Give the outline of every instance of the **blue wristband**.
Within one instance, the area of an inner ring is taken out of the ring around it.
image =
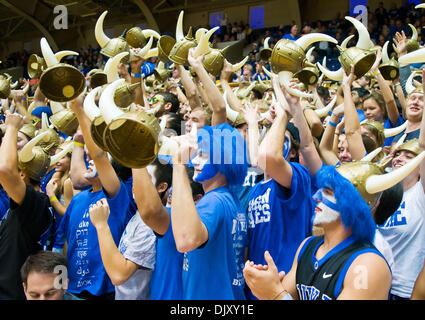
[[[334,127],[337,127],[337,124],[331,121],[328,121],[328,125],[329,124]]]
[[[143,75],[140,73],[136,73],[138,74],[132,74],[130,75],[135,78],[139,78]]]

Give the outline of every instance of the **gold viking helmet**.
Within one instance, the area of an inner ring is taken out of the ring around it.
[[[154,114],[149,114],[143,111],[137,112],[135,111],[125,112],[116,105],[113,98],[117,88],[123,84],[124,79],[118,79],[104,89],[99,101],[100,111],[107,125],[103,135],[103,141],[112,157],[125,166],[131,168],[140,168],[145,167],[155,159],[158,153],[159,145],[158,139],[160,131],[159,123]]]
[[[38,145],[47,153],[49,153],[60,144],[60,139],[58,134],[54,128],[53,124],[49,125],[47,114],[43,112],[42,115],[41,124],[41,129],[36,132],[36,135],[47,132],[47,134],[43,139],[39,141]]]
[[[396,151],[400,151],[405,150],[403,151],[408,151],[416,155],[416,156],[420,154],[420,149],[419,140],[416,138],[412,139],[411,139],[401,144],[396,150]]]
[[[319,79],[320,73],[317,67],[313,64],[309,63],[311,58],[312,52],[314,49],[314,47],[311,47],[306,54],[306,67],[294,74],[294,78],[297,78],[303,83],[307,86],[309,85],[313,85],[317,83]]]
[[[376,59],[376,55],[375,51],[370,50],[372,46],[369,33],[366,27],[357,19],[348,16],[344,18],[350,21],[358,31],[358,40],[356,45],[349,48],[347,48],[348,43],[355,35],[348,36],[340,45],[336,47],[340,50],[340,55],[338,58],[341,64],[341,68],[336,71],[331,71],[325,68],[319,62],[317,65],[321,72],[328,78],[335,81],[341,81],[343,78],[343,70],[348,74],[351,72],[351,65],[354,65],[354,72],[357,78],[361,77],[369,71]]]
[[[416,28],[411,24],[408,24],[412,31],[412,36],[407,42],[407,52],[409,53],[418,50],[420,47],[420,45],[418,41],[418,32]]]
[[[79,125],[78,120],[74,112],[70,109],[65,107],[59,102],[54,101],[50,101],[50,106],[53,114],[49,118],[50,121],[58,131],[63,133],[69,136],[73,136],[77,130]]]
[[[103,138],[103,134],[106,128],[106,124],[98,106],[96,105],[95,100],[97,94],[101,91],[101,87],[96,87],[88,93],[84,100],[83,107],[84,107],[84,111],[88,118],[90,119],[91,123],[90,129],[92,138],[97,145],[104,151],[108,151],[107,147],[104,143]]]
[[[170,74],[170,70],[166,68],[165,67],[164,62],[160,61],[158,64],[158,65],[154,70],[153,72],[155,79],[161,82],[164,82],[169,78]]]
[[[176,29],[176,41],[169,53],[168,57],[172,62],[183,65],[188,65],[187,59],[189,50],[191,47],[195,47],[197,44],[195,40],[192,35],[192,27],[190,27],[188,32],[186,36],[183,35],[183,17],[184,11],[181,11],[178,18]]]
[[[45,38],[41,38],[40,45],[47,67],[43,72],[40,78],[39,86],[42,93],[50,100],[61,102],[66,102],[74,99],[80,95],[85,89],[85,77],[78,69],[68,64],[60,63],[54,54]]]
[[[268,62],[270,58],[272,53],[272,49],[271,49],[269,44],[270,38],[271,37],[267,37],[264,41],[264,46],[262,50],[260,51],[259,55],[260,59],[266,62]]]
[[[136,48],[141,48],[145,47],[148,38],[153,37],[157,39],[160,39],[160,35],[156,31],[149,29],[142,30],[141,28],[136,26],[128,30],[125,36],[125,38],[127,42],[131,47]]]
[[[11,92],[11,82],[12,78],[9,74],[5,73],[4,75],[0,75],[0,98],[3,99],[7,99],[9,96]]]
[[[307,61],[305,51],[312,43],[319,41],[328,41],[333,43],[337,43],[337,40],[332,37],[325,34],[317,33],[312,33],[300,37],[298,40],[294,41],[287,39],[280,39],[273,48],[270,59],[270,62],[273,73],[278,74],[280,82],[291,95],[307,98],[312,98],[312,94],[300,91],[300,90],[291,88],[289,83],[294,73],[298,72],[307,66],[313,66]],[[263,67],[263,69],[271,78],[271,73],[267,69]]]
[[[197,35],[199,38],[198,44],[193,54],[195,58],[199,57],[200,55],[204,54],[203,65],[208,72],[214,76],[219,76],[223,67],[225,59],[225,55],[231,46],[221,49],[214,49],[209,46],[209,40],[211,36],[219,27],[216,27],[206,32],[201,33],[197,32]],[[245,64],[249,57],[245,57],[242,61],[232,66],[232,71],[234,72],[238,70]]]
[[[119,53],[124,52],[129,52],[129,46],[125,38],[126,30],[118,37],[110,39],[103,31],[103,25],[104,19],[108,11],[104,11],[100,16],[97,21],[95,27],[95,36],[98,43],[101,48],[100,53],[110,58],[113,57]],[[123,62],[128,63],[129,57]]]
[[[425,151],[423,151],[402,167],[394,170],[389,173],[385,173],[384,169],[388,162],[378,164],[367,161],[355,161],[342,164],[336,168],[339,173],[350,181],[356,188],[364,199],[368,204],[370,208],[374,207],[382,192],[383,191],[393,186],[401,181],[411,173],[425,158]]]
[[[47,69],[47,66],[45,61],[44,58],[40,57],[36,54],[33,54],[29,57],[27,65],[28,73],[31,78],[39,78],[43,72],[43,71]],[[68,55],[78,55],[78,53],[73,51],[66,50],[64,51],[60,51],[54,54],[58,62],[60,62],[62,58]]]
[[[19,165],[20,170],[24,172],[28,177],[35,180],[40,181],[47,171],[50,165],[50,158],[48,154],[39,144],[43,139],[48,138],[49,132],[42,132],[29,141],[22,149],[19,153]]]
[[[157,44],[158,50],[158,59],[163,62],[166,63],[172,62],[171,61],[168,57],[170,53],[171,50],[176,42],[176,40],[170,36],[164,35],[165,36],[161,36]]]
[[[103,85],[108,83],[106,73],[102,71],[104,70],[98,69],[92,69],[88,74],[90,77],[90,82],[89,86],[92,90],[93,89],[99,86],[103,86]]]
[[[379,65],[379,70],[385,80],[391,80],[391,81],[398,78],[399,76],[399,66],[398,61],[393,58],[389,59],[388,52],[388,47],[389,41],[386,41],[382,49],[382,62],[380,66]]]
[[[30,139],[34,138],[36,133],[37,129],[32,123],[27,123],[23,125],[19,131],[20,132],[27,136]]]

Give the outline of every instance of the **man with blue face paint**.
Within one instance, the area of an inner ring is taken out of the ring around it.
[[[249,226],[249,244],[248,259],[257,264],[265,264],[264,252],[269,251],[275,259],[279,270],[286,272],[290,270],[294,256],[299,245],[312,232],[311,217],[313,211],[311,199],[311,179],[308,170],[302,165],[292,160],[298,159],[298,152],[294,145],[299,144],[299,131],[292,123],[288,123],[288,115],[282,108],[276,107],[277,114],[271,127],[259,147],[258,166],[264,170],[264,180],[256,184],[251,191],[248,208]],[[256,299],[247,286],[246,293],[248,299]],[[281,90],[279,84],[274,84],[275,91]]]
[[[230,192],[228,185],[242,184],[247,172],[247,165],[246,144],[240,133],[227,124],[221,124],[213,127],[206,126],[198,131],[196,143],[195,137],[190,135],[178,137],[179,149],[173,154],[173,188],[171,208],[171,216],[173,233],[178,251],[184,252],[183,269],[183,291],[184,299],[213,300],[238,300],[245,299],[243,290],[244,286],[243,270],[245,248],[247,244],[247,216],[241,209],[236,197]],[[186,164],[191,154],[196,154],[192,161],[194,168],[193,180],[202,184],[205,194],[195,206],[186,169]]]
[[[256,265],[252,261],[247,261],[244,271],[247,284],[258,299],[304,300],[359,299],[363,300],[376,299],[388,299],[391,285],[391,271],[384,257],[372,244],[375,233],[375,225],[368,205],[350,181],[337,172],[333,166],[323,166],[318,172],[315,178],[318,190],[313,197],[317,203],[313,220],[314,225],[323,228],[325,235],[306,238],[299,247],[295,256],[291,270],[286,275],[278,270],[268,250],[264,254],[268,266]]]

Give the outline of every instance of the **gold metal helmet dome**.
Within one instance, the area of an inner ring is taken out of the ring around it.
[[[74,112],[70,109],[64,107],[61,103],[54,101],[50,101],[50,105],[53,114],[49,118],[50,121],[58,131],[63,133],[69,136],[73,136],[77,130],[79,125],[78,120]]]
[[[54,149],[60,144],[60,140],[59,136],[57,132],[54,128],[54,125],[52,124],[49,126],[47,114],[46,113],[42,113],[42,117],[41,121],[42,125],[41,129],[36,132],[36,136],[37,136],[42,133],[47,133],[47,134],[43,139],[39,141],[37,145],[41,147],[46,153],[49,153]]]
[[[42,53],[47,66],[47,70],[44,70],[40,78],[39,87],[44,96],[50,100],[61,102],[66,102],[74,99],[80,95],[84,91],[86,82],[83,74],[76,68],[68,64],[60,63],[50,47],[46,39],[42,37],[40,43]],[[70,54],[79,54],[71,51],[66,51]]]
[[[122,79],[118,79],[104,89],[100,98],[99,103],[100,111],[107,125],[103,135],[103,139],[104,143],[112,157],[126,167],[135,168],[141,168],[146,166],[152,162],[157,156],[160,144],[158,138],[160,131],[159,123],[154,114],[149,114],[143,111],[135,111],[125,112],[116,105],[113,98],[116,90],[126,80]]]
[[[18,166],[20,170],[24,172],[28,177],[37,181],[40,181],[47,171],[50,165],[50,158],[47,152],[43,148],[39,146],[39,143],[48,136],[48,132],[43,132],[38,135],[29,141],[22,149],[19,153],[19,162]]]
[[[130,46],[134,48],[142,48],[146,45],[147,41],[148,38],[153,37],[157,39],[160,39],[160,35],[156,31],[149,29],[142,30],[140,27],[136,26],[128,30],[126,34],[125,35],[125,39]]]
[[[108,57],[112,58],[119,53],[124,52],[129,52],[130,48],[125,38],[126,30],[118,37],[110,39],[103,31],[103,22],[106,15],[109,11],[104,11],[99,17],[96,23],[95,28],[95,37],[101,49],[100,53]],[[128,63],[130,57],[126,57],[124,63]]]
[[[0,75],[0,98],[2,99],[6,99],[9,97],[11,90],[11,86],[12,76],[8,75],[10,74],[5,73],[4,75]]]
[[[23,125],[19,131],[20,132],[27,136],[30,139],[34,138],[36,133],[37,129],[34,125],[30,123],[27,123]]]
[[[389,41],[386,41],[382,49],[382,62],[380,66],[379,65],[379,70],[385,80],[393,80],[398,78],[399,76],[399,64],[397,60],[393,58],[390,59],[388,55],[388,47]]]
[[[396,152],[399,151],[407,151],[419,156],[420,150],[419,140],[416,138],[413,139],[411,139],[401,144],[396,150]]]
[[[195,39],[192,35],[192,27],[190,27],[188,32],[186,36],[183,35],[183,17],[184,11],[181,11],[178,18],[176,29],[176,41],[169,53],[168,57],[172,62],[183,65],[188,65],[187,59],[189,50],[192,47],[196,47],[197,43]]]

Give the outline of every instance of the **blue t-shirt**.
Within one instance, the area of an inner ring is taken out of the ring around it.
[[[311,189],[312,184],[310,175],[307,169],[298,163],[290,162],[293,171],[291,189],[289,190],[281,186],[273,179],[261,182],[256,185],[251,192],[248,210],[249,226],[249,250],[248,259],[256,264],[267,264],[264,258],[264,251],[269,251],[279,271],[289,272],[291,268],[297,250],[302,241],[307,237],[311,235],[313,208]],[[247,297],[250,299],[256,299],[247,287]]]
[[[171,219],[170,215],[170,222],[167,232],[162,236],[155,233],[157,237],[156,244],[156,264],[151,277],[150,286],[150,300],[183,300],[182,274],[183,258],[183,253],[178,252],[176,246],[172,230]],[[166,208],[169,214],[172,214],[170,212],[171,208]]]
[[[197,204],[196,208],[200,218],[208,230],[208,241],[200,247],[184,254],[183,267],[183,285],[184,299],[189,300],[245,300],[243,291],[245,283],[242,271],[244,266],[244,252],[247,245],[247,216],[242,210],[227,186],[222,186],[206,193]]]
[[[394,128],[400,126],[404,123],[404,120],[400,114],[395,125],[392,125],[390,120],[388,118],[384,123],[384,129],[389,129]],[[386,138],[383,146],[391,146],[392,143],[394,139],[394,136],[390,137],[388,137]],[[404,135],[404,132],[403,133]]]
[[[230,185],[228,186],[232,193],[237,196],[241,206],[242,206],[243,212],[247,212],[250,193],[253,187],[264,178],[264,174],[261,171],[250,166],[248,169],[243,185]]]
[[[5,190],[3,189],[4,188],[0,189],[0,222],[4,216],[9,208],[10,207],[9,202],[9,198]]]
[[[281,39],[288,39],[294,41],[298,40],[300,38],[297,34],[295,37],[291,35],[293,34],[288,33],[286,34],[284,34]]]
[[[129,199],[127,191],[122,181],[119,191],[115,197],[110,200],[106,195],[103,189],[96,192],[92,192],[92,188],[81,192],[75,195],[72,199],[63,217],[58,230],[58,234],[64,233],[68,244],[67,250],[69,286],[68,290],[70,293],[77,294],[85,290],[96,296],[114,292],[114,287],[110,279],[105,270],[100,251],[98,238],[96,229],[91,222],[89,212],[90,205],[94,204],[102,198],[106,198],[108,202],[110,210],[108,221],[112,236],[118,248],[118,246],[121,236],[127,224],[131,217],[128,210],[129,203]]]

